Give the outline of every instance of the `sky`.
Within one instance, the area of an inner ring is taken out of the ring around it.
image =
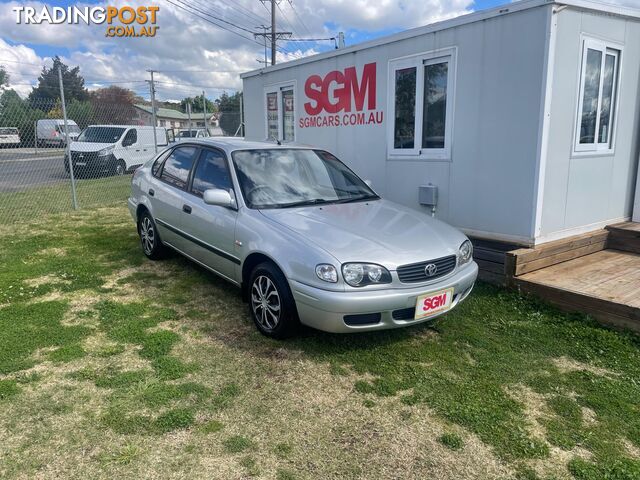
[[[0,2],[0,62],[9,74],[12,88],[24,97],[30,92],[43,66],[50,66],[52,57],[58,54],[69,66],[79,66],[87,87],[93,89],[115,84],[130,89],[148,99],[148,69],[157,70],[157,97],[162,100],[176,100],[206,92],[207,97],[216,98],[224,91],[231,93],[241,87],[239,73],[260,67],[265,52],[261,40],[255,40],[251,32],[260,31],[260,25],[269,25],[269,5],[257,0],[136,0],[128,2],[121,0],[73,2],[69,0],[54,2],[6,1]],[[338,32],[344,32],[347,46],[396,32],[504,4],[510,0],[281,0],[276,11],[279,29],[293,32],[293,38],[312,39],[336,37]],[[157,22],[159,29],[155,38],[109,38],[105,36],[106,25],[30,24],[17,24],[13,6],[33,6],[39,12],[43,5],[56,6],[125,6],[153,5],[159,7]],[[278,62],[313,54],[334,48],[334,41],[305,41],[301,42],[279,42]],[[613,3],[638,6],[640,0],[607,0]],[[213,25],[212,20],[227,29]]]

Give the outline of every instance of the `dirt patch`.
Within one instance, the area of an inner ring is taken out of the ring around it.
[[[561,373],[566,373],[574,371],[586,371],[596,375],[611,378],[619,375],[617,373],[607,369],[591,365],[563,356],[563,357],[556,358],[551,360]]]
[[[71,281],[53,274],[48,274],[40,277],[24,280],[24,283],[33,288],[39,287],[43,285],[52,284],[70,284]]]

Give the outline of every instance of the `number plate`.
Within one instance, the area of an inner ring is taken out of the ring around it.
[[[416,301],[415,320],[426,318],[433,315],[441,313],[450,309],[453,298],[454,291],[453,287],[448,289],[436,292],[432,292],[419,296]]]
[[[86,166],[87,163],[85,162],[76,162],[75,165],[80,166]]]

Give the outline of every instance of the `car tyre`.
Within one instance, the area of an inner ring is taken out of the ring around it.
[[[251,316],[258,330],[264,335],[272,338],[283,339],[294,335],[299,327],[299,320],[295,302],[286,278],[280,270],[272,263],[266,262],[258,265],[254,268],[250,276],[248,297]]]
[[[145,210],[140,216],[138,222],[138,231],[143,252],[148,259],[155,260],[163,259],[166,255],[166,249],[161,240],[155,223],[149,212]]]
[[[122,160],[118,160],[114,165],[114,175],[121,176],[125,174],[126,172],[126,163]]]

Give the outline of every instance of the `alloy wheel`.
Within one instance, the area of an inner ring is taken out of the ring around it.
[[[125,167],[122,163],[118,163],[116,166],[115,171],[116,175],[124,175],[125,171]]]
[[[281,307],[281,301],[276,286],[270,278],[264,275],[260,275],[254,280],[251,291],[251,300],[253,312],[256,318],[262,327],[267,330],[273,330],[277,326],[280,319]]]
[[[151,220],[147,215],[142,220],[141,224],[140,233],[141,241],[144,252],[148,255],[152,254],[155,243],[155,232],[153,224]]]

